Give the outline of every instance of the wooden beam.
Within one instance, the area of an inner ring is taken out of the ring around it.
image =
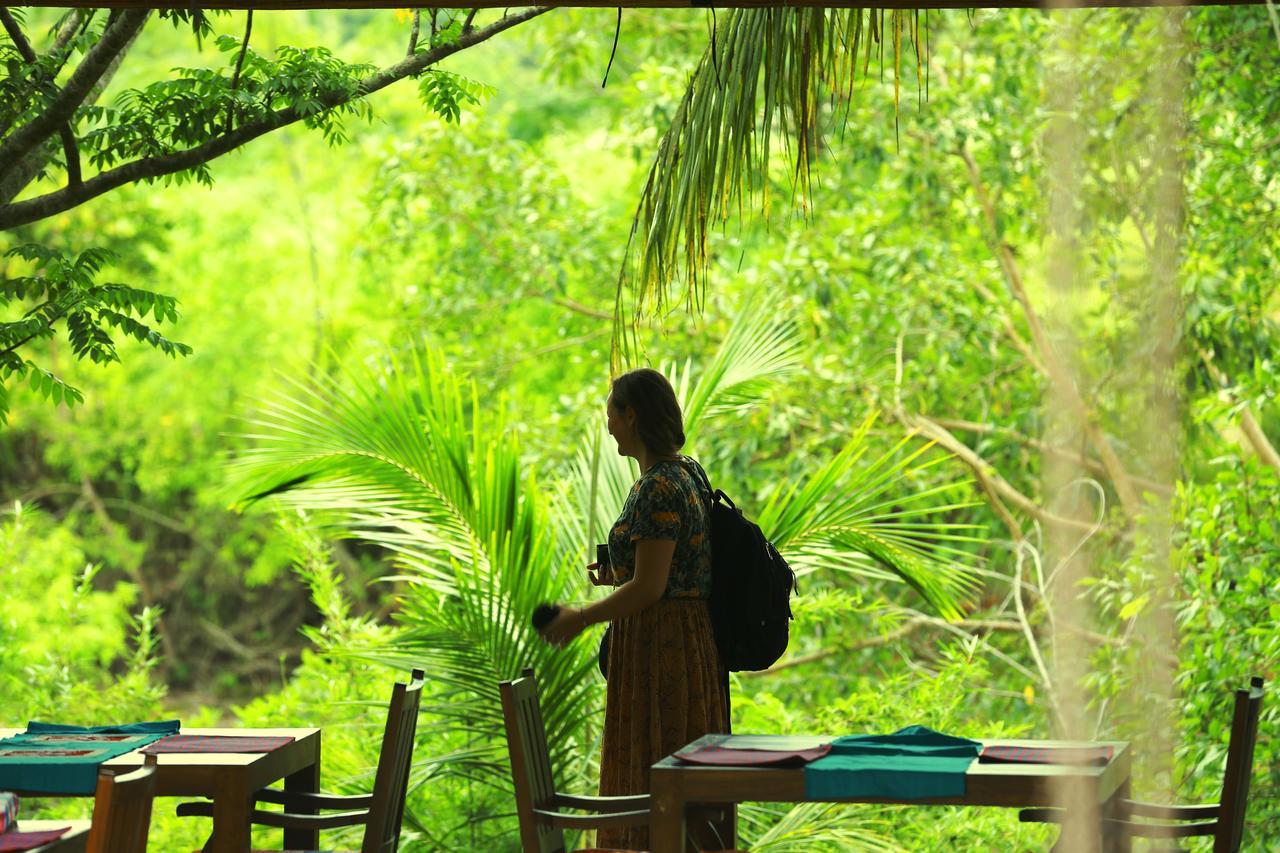
[[[1047,8],[1131,8],[1136,7],[1264,5],[1268,0],[1187,0],[1183,3],[1164,0],[1079,0],[1064,2],[1033,0],[864,0],[792,0],[782,3],[765,0],[569,0],[562,2],[551,1],[535,5],[557,8],[746,8],[785,7],[866,8],[898,10],[921,10]],[[4,5],[42,7],[131,9],[138,8],[191,10],[196,9],[275,10],[314,9],[382,9],[405,8],[409,0],[210,0],[203,2],[188,0],[103,0],[99,2],[83,2],[79,0],[18,0]],[[458,4],[447,8],[513,8],[511,0],[459,0]]]

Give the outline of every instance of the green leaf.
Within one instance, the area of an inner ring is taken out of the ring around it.
[[[1147,604],[1149,600],[1149,595],[1144,594],[1122,605],[1118,615],[1121,620],[1130,620],[1135,618],[1140,614]]]

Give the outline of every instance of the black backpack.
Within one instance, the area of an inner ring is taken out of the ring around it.
[[[694,467],[706,490],[712,548],[712,588],[709,605],[714,632],[722,663],[729,671],[754,671],[766,669],[775,663],[785,651],[789,640],[789,622],[793,617],[788,600],[797,583],[795,573],[756,524],[747,519],[723,491],[712,489],[704,471],[695,463]]]

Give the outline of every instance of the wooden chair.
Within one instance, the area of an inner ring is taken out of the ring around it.
[[[86,845],[86,853],[146,853],[155,787],[156,755],[146,755],[143,768],[124,774],[114,774],[107,770],[100,771],[97,781],[92,819]]]
[[[1213,853],[1236,853],[1242,842],[1255,745],[1264,690],[1262,677],[1252,677],[1249,688],[1236,690],[1233,720],[1221,793],[1219,803],[1200,805],[1163,805],[1126,800],[1122,802],[1122,817],[1105,819],[1106,828],[1122,838],[1176,839],[1200,836],[1213,836]],[[1063,809],[1038,809],[1021,810],[1018,818],[1023,822],[1063,822]],[[1157,819],[1170,822],[1160,823],[1133,820],[1133,818]]]
[[[563,829],[587,830],[648,824],[650,797],[646,795],[614,797],[580,796],[556,793],[533,669],[525,667],[520,678],[499,683],[515,791],[522,846],[525,853],[563,853],[566,849]],[[578,815],[566,813],[563,809],[595,811],[596,815]]]
[[[424,676],[422,670],[413,670],[409,684],[397,683],[393,689],[372,794],[347,796],[293,792],[268,787],[255,793],[255,802],[283,805],[286,811],[276,812],[255,809],[252,813],[252,824],[289,829],[330,829],[364,824],[365,828],[360,853],[395,853],[398,847]],[[176,809],[179,816],[212,816],[212,803],[183,803]],[[339,810],[344,811],[326,815],[297,813],[301,810]]]

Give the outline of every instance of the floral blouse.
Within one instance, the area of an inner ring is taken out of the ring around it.
[[[619,585],[631,579],[635,570],[636,543],[641,540],[674,540],[676,544],[663,598],[709,598],[711,586],[711,548],[708,513],[701,478],[693,471],[701,469],[696,461],[686,456],[675,459],[659,461],[640,477],[632,487],[619,517],[611,529],[608,540],[614,583]]]

